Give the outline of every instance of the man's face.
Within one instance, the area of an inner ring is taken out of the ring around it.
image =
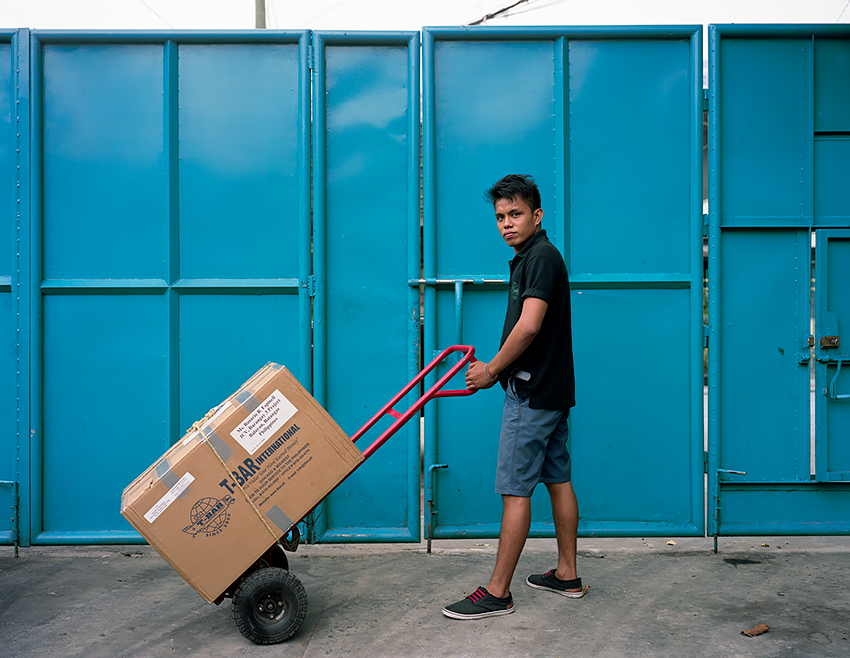
[[[519,251],[523,244],[536,233],[539,229],[543,214],[543,209],[532,210],[521,197],[514,199],[498,199],[494,205],[495,214],[498,228],[503,238],[508,245],[514,248],[515,253]]]

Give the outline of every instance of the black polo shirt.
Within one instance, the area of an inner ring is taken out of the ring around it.
[[[526,350],[508,367],[500,373],[499,379],[503,388],[507,388],[509,378],[516,369],[529,373],[530,380],[515,379],[516,392],[522,397],[528,397],[531,408],[552,409],[569,409],[575,405],[575,386],[571,329],[570,290],[567,270],[560,252],[548,239],[545,230],[540,230],[527,240],[510,263],[510,281],[506,316],[501,342],[502,346],[520,317],[525,297],[534,297],[546,301],[548,305],[540,331]]]

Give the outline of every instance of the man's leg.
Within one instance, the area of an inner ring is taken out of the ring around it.
[[[490,580],[486,587],[487,591],[495,597],[503,598],[508,596],[512,578],[529,532],[531,519],[531,509],[530,498],[517,496],[503,495],[503,514],[495,568]]]
[[[556,533],[558,552],[558,565],[554,576],[561,580],[572,580],[577,578],[576,555],[578,519],[579,517],[577,499],[573,488],[570,482],[564,483],[547,483],[547,487],[550,497]],[[581,588],[572,588],[565,591],[581,591]]]

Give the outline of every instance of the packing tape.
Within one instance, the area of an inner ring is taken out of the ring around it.
[[[159,480],[169,489],[175,485],[179,479],[173,471],[170,466],[167,459],[164,459],[156,465],[156,474]]]
[[[266,517],[276,525],[280,529],[282,533],[286,533],[294,524],[287,514],[280,509],[279,506],[275,505],[266,513]]]
[[[156,474],[159,480],[170,490],[178,483],[179,479],[170,466],[166,457],[156,465]],[[188,493],[188,486],[176,497],[181,498]]]
[[[249,413],[254,411],[260,404],[259,400],[250,392],[246,390],[242,390],[236,395],[236,399]]]
[[[212,449],[217,453],[223,462],[225,462],[233,455],[233,449],[213,430],[207,427],[206,427],[201,430]]]

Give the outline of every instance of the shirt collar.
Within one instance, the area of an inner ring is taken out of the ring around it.
[[[515,258],[519,258],[524,257],[534,244],[544,239],[548,239],[545,229],[541,229],[529,238],[522,246],[520,250],[516,253]]]

